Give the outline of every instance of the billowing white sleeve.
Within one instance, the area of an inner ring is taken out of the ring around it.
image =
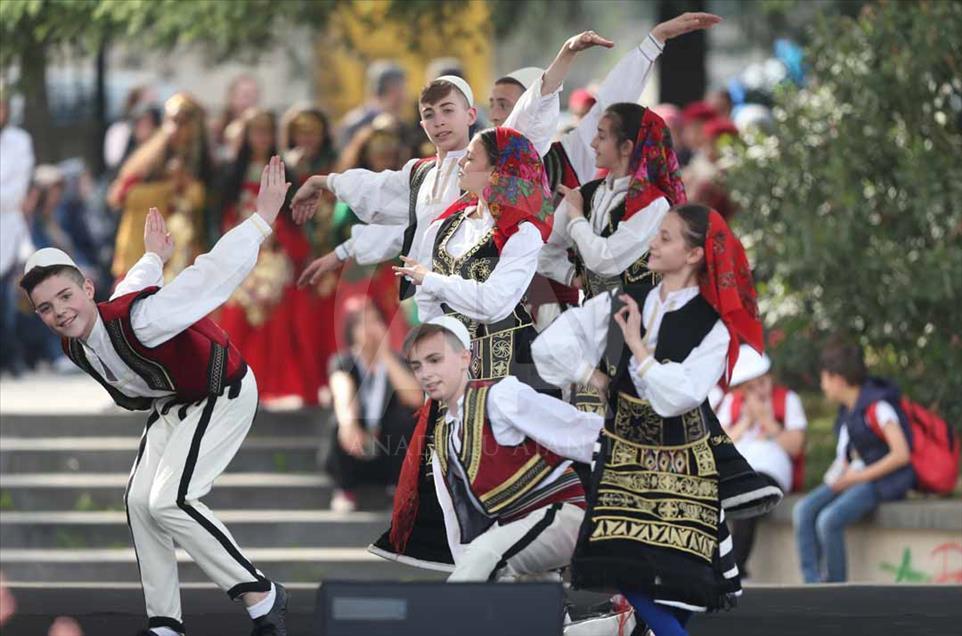
[[[162,287],[164,282],[163,277],[163,271],[164,263],[156,253],[146,252],[130,269],[124,278],[116,287],[110,298],[112,300],[118,297],[152,286]]]
[[[547,95],[542,95],[543,74],[538,80],[532,83],[515,104],[511,112],[502,126],[516,129],[531,141],[538,153],[542,158],[549,151],[560,121],[560,93],[563,88],[562,84],[553,92]]]
[[[625,271],[643,255],[648,251],[651,240],[659,228],[670,207],[666,198],[660,197],[619,225],[616,231],[606,238],[595,233],[589,222],[583,217],[576,217],[569,222],[567,232],[577,246],[586,268],[599,275],[609,277],[618,275]]]
[[[624,102],[637,102],[643,91],[655,62],[664,48],[664,44],[649,34],[639,46],[635,47],[617,63],[607,75],[596,94],[596,102],[574,130],[562,137],[561,142],[571,164],[581,183],[585,183],[591,180],[596,171],[596,161],[595,154],[590,145],[596,133],[597,126],[605,109],[612,104]]]
[[[354,259],[358,265],[371,265],[395,259],[400,255],[403,245],[405,225],[358,224],[351,227],[351,238],[338,246],[335,250],[340,260]]]
[[[364,169],[351,169],[341,173],[330,173],[327,178],[328,187],[339,199],[347,204],[360,220],[369,224],[407,225],[409,220],[410,177],[412,168],[418,159],[411,159],[399,170],[387,170],[376,172]]]
[[[507,376],[491,388],[487,399],[488,415],[496,440],[502,445],[512,446],[522,443],[525,437],[531,438],[546,448],[563,457],[586,463],[591,461],[594,446],[604,421],[603,417],[597,414],[585,412],[559,399],[537,392],[530,386],[521,382],[513,376]]]
[[[257,213],[223,235],[209,252],[198,256],[193,264],[181,272],[158,292],[136,303],[131,313],[131,324],[137,338],[147,347],[157,346],[174,337],[224,303],[251,271],[256,263],[260,245],[271,234],[271,227]]]
[[[537,269],[539,252],[544,244],[537,228],[530,223],[522,223],[516,233],[509,238],[503,247],[497,264],[485,282],[480,282],[453,275],[442,275],[432,272],[426,276],[422,285],[423,291],[471,319],[487,323],[496,322],[509,316],[523,297]]]
[[[730,335],[723,322],[719,319],[700,344],[681,362],[658,363],[651,355],[638,362],[633,355],[629,363],[629,371],[639,397],[649,400],[654,411],[663,417],[678,416],[695,408],[704,402],[713,386],[718,382],[725,370]]]
[[[423,322],[442,315],[441,301],[422,284],[417,286],[414,296],[418,311],[419,320]],[[418,260],[428,271],[433,271],[433,258],[424,255],[431,255],[434,251],[427,246],[433,246],[443,221],[438,219],[429,226],[424,235],[418,251],[422,256]]]
[[[611,293],[605,293],[594,297],[581,306],[566,310],[538,335],[532,345],[532,356],[539,374],[546,382],[562,388],[574,383],[585,384],[603,356],[607,337],[611,311]]]
[[[567,201],[563,200],[555,210],[551,234],[539,254],[538,271],[541,275],[568,286],[574,276],[575,268],[568,258],[568,249],[572,244],[567,232],[568,217],[567,213],[569,205]]]

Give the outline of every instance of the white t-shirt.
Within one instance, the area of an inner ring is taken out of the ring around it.
[[[775,439],[765,437],[760,424],[756,422],[746,430],[736,443],[736,448],[756,471],[770,475],[786,493],[791,490],[793,470],[791,457]],[[808,425],[800,397],[794,391],[788,391],[786,395],[784,430],[805,430]],[[733,425],[732,410],[734,395],[730,392],[723,399],[717,411],[719,422],[726,429]]]

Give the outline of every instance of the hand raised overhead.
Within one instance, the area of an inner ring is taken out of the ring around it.
[[[287,191],[291,184],[286,181],[284,166],[279,156],[274,154],[262,172],[259,191],[256,204],[257,213],[267,222],[272,225],[275,220],[285,201]]]

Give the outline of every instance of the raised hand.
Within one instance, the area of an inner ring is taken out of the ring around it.
[[[589,30],[583,32],[568,39],[563,48],[575,53],[597,46],[608,48],[612,48],[614,45],[613,41],[606,39],[599,35],[595,31]]]
[[[164,218],[156,207],[150,207],[145,223],[144,236],[144,241],[145,251],[155,253],[165,264],[172,254],[174,249],[174,243],[167,229],[166,223]]]
[[[292,200],[291,206],[293,218],[297,224],[302,224],[314,215],[320,202],[323,191],[327,186],[326,176],[320,175],[316,175],[309,178],[297,191]]]
[[[640,361],[645,355],[637,355],[644,347],[641,338],[641,332],[642,320],[640,308],[635,300],[627,294],[621,294],[620,299],[625,305],[614,314],[614,318],[623,333],[625,342]]]
[[[652,35],[662,42],[696,30],[708,29],[721,22],[722,18],[714,14],[701,12],[686,12],[667,21],[656,25],[652,31]]]
[[[400,258],[405,265],[402,267],[394,266],[392,267],[397,277],[406,276],[411,280],[414,285],[421,285],[428,271],[426,267],[422,265],[413,259],[402,255]]]
[[[579,188],[569,188],[560,183],[557,190],[563,195],[563,200],[569,204],[569,219],[573,219],[577,217],[584,217],[584,205],[583,196]]]
[[[334,251],[314,260],[307,266],[298,279],[297,283],[297,287],[302,288],[309,284],[316,285],[325,274],[335,270],[339,266],[341,262]]]
[[[274,154],[262,172],[259,191],[257,197],[256,206],[257,212],[268,224],[273,224],[286,199],[286,194],[291,184],[286,181],[284,166],[279,156]]]

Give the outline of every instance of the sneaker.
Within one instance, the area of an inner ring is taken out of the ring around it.
[[[251,636],[287,636],[286,620],[289,595],[284,587],[281,584],[274,582],[276,598],[273,605],[268,613],[253,620],[254,626]]]
[[[353,492],[339,489],[334,492],[330,505],[331,512],[344,513],[354,512],[357,508],[356,497]]]

